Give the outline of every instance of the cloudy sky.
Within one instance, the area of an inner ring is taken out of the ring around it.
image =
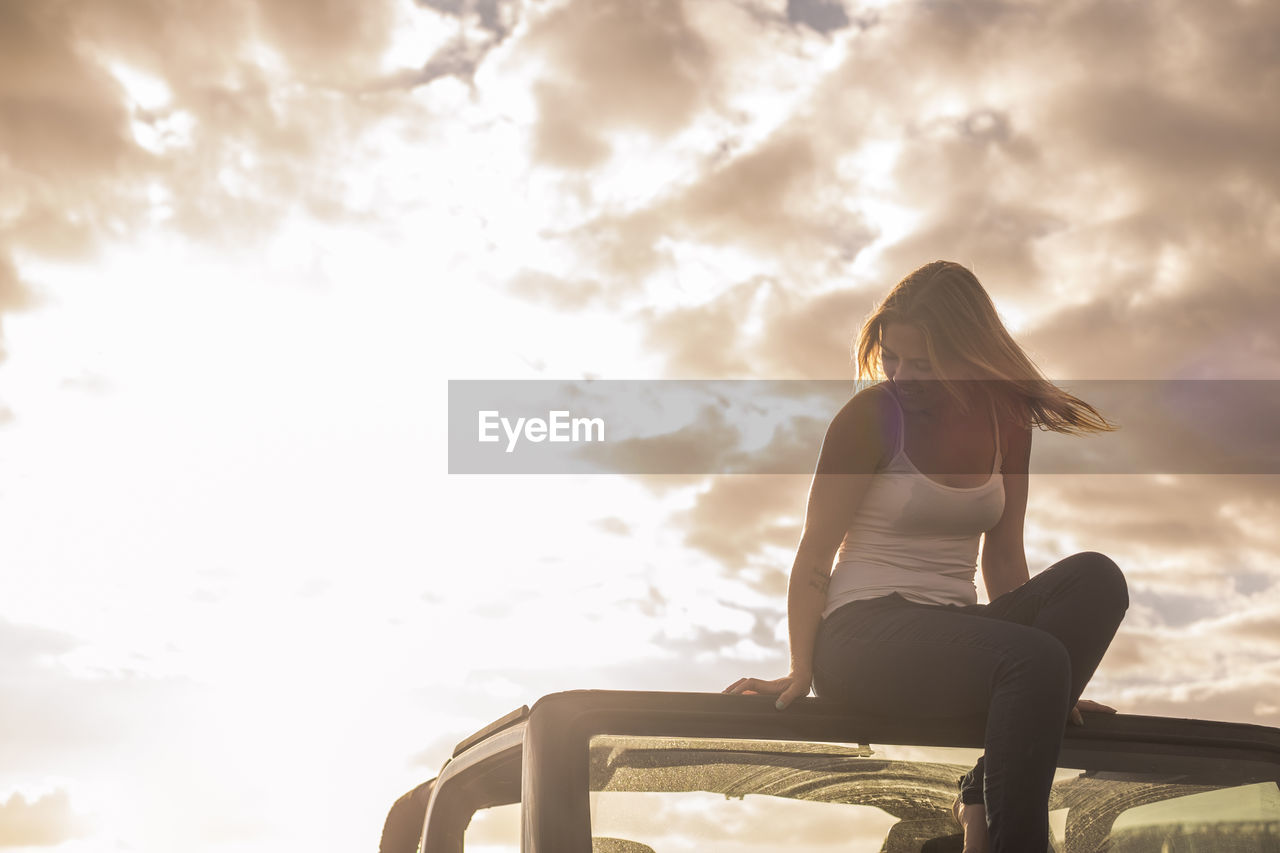
[[[805,477],[449,476],[446,408],[448,379],[838,379],[852,377],[848,343],[867,311],[903,273],[938,257],[974,268],[1031,357],[1054,379],[1280,379],[1280,158],[1280,6],[1266,2],[843,2],[828,0],[246,0],[223,3],[8,0],[0,13],[0,849],[80,851],[373,849],[389,802],[435,772],[459,737],[548,691],[579,687],[717,690],[741,675],[781,676],[785,667],[784,588],[807,486]],[[1088,695],[1130,711],[1280,724],[1280,480],[1263,475],[1094,475],[1033,477],[1026,528],[1032,572],[1080,549],[1104,550],[1128,572],[1135,603]]]

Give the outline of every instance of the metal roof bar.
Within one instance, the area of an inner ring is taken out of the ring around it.
[[[452,753],[452,757],[456,757],[466,750],[495,733],[511,726],[527,718],[529,714],[529,705],[523,705],[519,708],[514,710],[460,741],[455,747]]]

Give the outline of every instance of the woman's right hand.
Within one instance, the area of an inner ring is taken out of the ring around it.
[[[747,677],[740,679],[721,692],[728,694],[747,694],[778,695],[775,705],[778,710],[783,710],[796,699],[808,695],[812,681],[812,675],[807,673],[793,673],[782,678],[771,680],[764,680]]]

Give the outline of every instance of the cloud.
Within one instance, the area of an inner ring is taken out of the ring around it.
[[[742,570],[768,548],[791,549],[798,544],[808,478],[803,476],[761,476],[739,475],[715,478],[699,495],[695,506],[674,520],[686,531],[685,544],[713,556],[728,573],[736,577],[753,578],[753,573],[742,574]],[[752,586],[776,593],[785,592],[785,579],[789,566],[775,565],[763,574],[755,574]]]
[[[879,285],[846,287],[810,296],[770,276],[759,276],[729,286],[705,302],[666,310],[651,307],[638,310],[636,317],[645,329],[647,345],[665,357],[665,374],[678,378],[767,377],[773,379],[852,379],[855,372],[851,353],[859,327],[882,296]]]
[[[475,74],[480,64],[491,48],[486,44],[478,44],[461,36],[440,48],[418,70],[397,72],[385,81],[383,85],[395,88],[412,88],[425,85],[443,77],[455,77],[469,84],[473,83]]]
[[[0,243],[0,363],[4,360],[5,355],[3,333],[3,317],[7,313],[28,307],[33,302],[33,295],[30,289],[19,277],[16,269],[2,243]]]
[[[871,240],[872,230],[857,213],[846,209],[841,192],[855,189],[848,185],[832,192],[831,184],[835,179],[824,151],[803,135],[784,132],[773,136],[759,146],[733,158],[683,191],[671,204],[657,212],[665,221],[671,215],[695,238],[714,245],[773,245],[778,252],[819,251],[836,247],[849,259]]]
[[[443,77],[455,77],[474,89],[475,75],[490,54],[507,40],[517,25],[523,12],[523,4],[517,0],[416,0],[416,5],[454,19],[458,29],[456,36],[433,52],[419,69],[397,71],[373,88],[413,88],[426,85]]]
[[[287,56],[294,70],[301,79],[344,85],[367,74],[387,45],[393,21],[391,4],[382,0],[358,3],[347,0],[326,0],[318,3],[311,0],[267,0],[257,4],[255,17],[268,41]]]
[[[1121,704],[1123,712],[1189,718],[1245,722],[1273,726],[1280,724],[1280,707],[1275,700],[1275,684],[1280,675],[1274,666],[1262,665],[1237,668],[1237,674],[1229,677],[1206,678],[1201,674],[1192,674],[1185,680],[1174,683],[1126,689],[1112,704]]]
[[[1020,341],[1055,378],[1139,378],[1176,377],[1192,379],[1274,379],[1280,376],[1280,343],[1268,318],[1280,315],[1280,297],[1267,274],[1252,260],[1239,262],[1236,273],[1212,265],[1191,265],[1173,293],[1157,293],[1143,299],[1135,296],[1149,288],[1154,269],[1126,276],[1121,286],[1054,313],[1023,334]],[[1080,346],[1100,329],[1115,330],[1116,347]],[[1238,246],[1257,260],[1280,260],[1264,243],[1252,247]]]
[[[176,231],[206,244],[245,247],[270,238],[280,220],[300,210],[322,221],[365,216],[338,165],[356,155],[357,141],[393,112],[404,117],[419,108],[375,89],[395,19],[391,0],[368,2],[265,0],[229,6],[196,6],[180,3],[50,4],[25,0],[0,8],[0,315],[32,303],[32,286],[17,259],[26,257],[85,262],[104,246],[133,242],[153,230]]]
[[[607,136],[614,131],[639,131],[659,138],[673,135],[691,119],[712,87],[713,61],[704,38],[689,25],[681,0],[574,0],[533,22],[518,49],[544,60],[547,66],[534,88],[539,108],[533,150],[536,163],[568,169],[586,169],[602,163],[612,151]]]
[[[689,187],[675,200],[669,209],[689,228],[711,242],[750,241],[762,238],[795,236],[790,230],[797,225],[794,215],[804,209],[819,177],[819,166],[815,151],[808,140],[798,136],[780,135],[728,162]]]
[[[1042,530],[1070,537],[1061,546],[1105,551],[1120,561],[1113,551],[1128,551],[1134,556],[1122,563],[1127,572],[1137,573],[1141,581],[1169,594],[1224,594],[1230,590],[1235,571],[1262,572],[1280,579],[1280,565],[1275,565],[1276,538],[1269,525],[1258,523],[1280,509],[1277,476],[1195,476],[1167,477],[1131,475],[1066,475],[1032,477],[1029,492],[1028,522]],[[1214,583],[1212,590],[1199,587],[1205,580]]]
[[[627,536],[631,534],[631,527],[622,519],[616,516],[608,516],[596,520],[594,523],[596,527],[608,533],[619,536]]]
[[[0,76],[9,83],[0,89],[0,149],[5,155],[0,167],[0,197],[5,214],[4,235],[11,251],[18,247],[63,257],[82,257],[112,222],[126,222],[137,213],[137,199],[128,182],[146,175],[154,165],[150,156],[132,138],[129,125],[131,108],[126,93],[102,61],[93,56],[71,7],[19,2],[4,6],[0,56]]]
[[[87,57],[75,34],[72,13],[68,7],[34,3],[11,3],[4,6],[0,68],[6,83],[0,91],[0,146],[8,158],[5,170],[9,176],[37,175],[57,188],[73,188],[83,180],[97,181],[112,169],[128,166],[143,158],[129,139],[126,108],[121,88],[103,66]],[[31,182],[25,181],[9,190],[19,196]]]
[[[1159,252],[1171,249],[1184,273],[1168,285],[1193,297],[1234,281],[1262,290],[1254,271],[1276,242],[1259,234],[1275,194],[1275,150],[1280,126],[1243,79],[1274,79],[1278,59],[1257,49],[1249,26],[1266,28],[1275,14],[1254,4],[1237,16],[1213,16],[1191,4],[1169,3],[1120,8],[1113,4],[1025,5],[944,3],[901,7],[885,17],[876,47],[851,53],[825,94],[831,112],[855,111],[887,134],[896,129],[904,144],[893,168],[898,199],[920,213],[919,224],[882,255],[883,270],[899,275],[931,257],[953,257],[969,264],[1002,295],[1040,311],[1058,300],[1044,298],[1047,287],[1072,291],[1069,302],[1104,292],[1121,300],[1155,290]],[[999,74],[1017,74],[1025,86],[993,85]],[[1235,51],[1245,45],[1253,66],[1243,69]]]
[[[549,305],[565,311],[585,308],[600,303],[613,304],[612,293],[599,282],[592,279],[578,279],[566,280],[541,271],[525,268],[516,273],[508,282],[507,288],[514,296]]]
[[[821,33],[842,29],[850,25],[850,21],[843,4],[840,0],[787,0],[786,15],[790,21],[806,25]]]
[[[0,8],[0,125],[0,241],[0,326],[4,314],[30,305],[33,294],[12,259],[15,246],[31,246],[80,253],[85,243],[86,224],[56,213],[56,199],[70,195],[81,198],[93,192],[82,183],[100,184],[101,173],[133,158],[126,136],[125,118],[113,80],[85,63],[69,43],[67,13],[63,7],[9,3]]]
[[[16,793],[0,804],[0,847],[24,847],[53,846],[85,834],[81,822],[73,813],[68,792],[64,789],[59,789],[29,802],[22,794]]]
[[[390,36],[390,3],[300,3],[293,0],[273,0],[230,8],[190,8],[178,3],[130,4],[106,10],[92,5],[5,4],[3,74],[9,85],[0,90],[0,148],[5,154],[4,181],[10,240],[33,250],[63,256],[88,250],[101,238],[122,236],[147,224],[157,186],[166,188],[180,225],[216,227],[197,213],[222,204],[275,212],[305,195],[316,157],[333,135],[350,132],[350,117],[376,115],[378,102],[348,94],[376,75],[376,63]]]
[[[672,602],[663,600],[663,606],[652,614],[655,621],[663,626],[651,636],[651,645],[667,660],[693,662],[700,668],[705,664],[713,666],[716,674],[706,673],[706,677],[717,681],[723,677],[723,687],[734,680],[727,674],[743,667],[757,667],[763,661],[779,660],[785,656],[785,647],[779,646],[779,630],[786,618],[774,606],[746,605],[717,599],[712,606],[733,615],[737,624],[709,626],[696,621],[681,620],[679,610]]]
[[[874,238],[872,229],[857,212],[846,208],[846,195],[854,189],[832,174],[833,164],[804,135],[788,132],[771,137],[757,146],[727,158],[651,204],[623,213],[606,212],[565,235],[579,252],[620,287],[631,288],[643,284],[645,277],[671,262],[661,245],[664,240],[690,241],[705,247],[728,247],[753,250],[767,247],[780,258],[813,257],[852,260]]]
[[[983,279],[994,282],[1007,282],[1020,289],[1035,286],[1043,274],[1034,252],[1036,240],[1062,227],[1063,223],[1048,212],[1033,205],[996,197],[986,188],[963,189],[960,183],[941,175],[937,181],[954,189],[930,211],[916,230],[883,253],[884,267],[900,271],[900,277],[937,256],[960,260]],[[907,161],[902,167],[908,171],[912,165]]]
[[[646,330],[646,341],[655,351],[665,354],[669,374],[679,377],[733,378],[752,375],[751,364],[752,349],[742,338],[741,330],[753,316],[757,295],[772,290],[772,282],[761,278],[733,285],[702,304],[667,310],[652,308],[641,309],[639,317]]]
[[[1272,110],[1257,109],[1269,100],[1268,88],[1277,78],[1280,59],[1261,34],[1273,31],[1280,17],[1269,4],[1236,4],[1231,15],[1220,15],[1193,2],[1167,2],[1128,7],[1098,2],[1079,5],[1063,13],[1062,32],[1052,52],[1063,58],[1069,49],[1076,53],[1077,67],[1086,74],[1054,93],[1048,118],[1070,119],[1071,133],[1063,136],[1063,144],[1090,151],[1104,168],[1121,165],[1136,183],[1185,189],[1191,181],[1197,184],[1233,173],[1261,181],[1275,192],[1277,172],[1274,158],[1268,156],[1280,126]]]
[[[23,671],[48,657],[63,654],[77,647],[80,643],[69,634],[40,627],[14,624],[0,617],[0,649],[4,653],[0,660],[0,672]]]
[[[852,354],[858,330],[882,297],[879,284],[869,287],[852,285],[806,298],[790,298],[767,303],[763,314],[764,326],[759,345],[754,351],[761,357],[760,370],[764,375],[801,378],[852,378],[856,372]]]
[[[516,0],[416,0],[418,4],[448,15],[466,19],[473,19],[480,28],[492,34],[495,40],[499,42],[509,35],[521,10],[521,3]]]
[[[137,714],[140,707],[150,708],[155,714],[169,713],[186,698],[191,685],[179,679],[150,678],[127,672],[74,675],[63,664],[63,657],[83,646],[82,640],[64,632],[10,622],[0,616],[0,693],[12,699],[0,704],[0,746],[6,756],[6,770],[14,776],[45,773],[48,767],[65,762],[73,765],[86,750],[111,750],[123,743],[145,741],[152,724],[149,717]]]
[[[1240,178],[1258,181],[1274,193],[1280,174],[1273,158],[1266,155],[1280,128],[1273,116],[1251,115],[1247,99],[1211,102],[1155,90],[1134,81],[1107,86],[1093,85],[1062,93],[1057,108],[1071,115],[1078,142],[1088,144],[1106,161],[1130,171],[1133,179],[1160,185],[1172,182],[1175,175],[1179,186],[1185,187],[1187,181],[1204,182]]]

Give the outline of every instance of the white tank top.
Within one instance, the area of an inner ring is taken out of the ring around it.
[[[884,469],[874,475],[837,553],[823,616],[852,601],[883,596],[896,592],[910,600],[924,603],[968,605],[978,601],[974,581],[980,536],[1000,521],[1005,501],[999,444],[998,423],[992,411],[996,449],[992,472],[985,484],[971,488],[951,487],[932,480],[919,471],[904,452],[904,419],[895,395],[886,390],[900,413],[895,454]]]

